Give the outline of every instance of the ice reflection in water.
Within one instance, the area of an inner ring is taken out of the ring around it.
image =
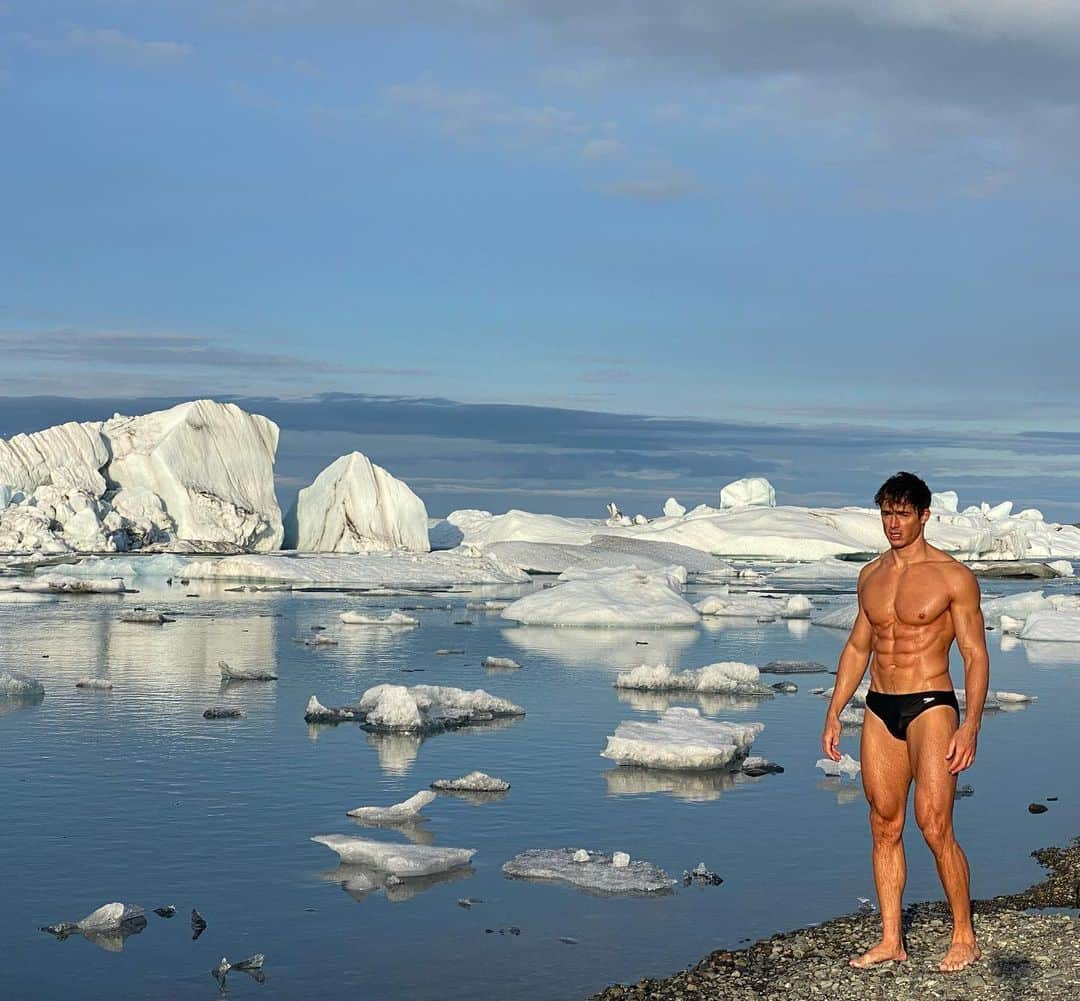
[[[652,666],[663,664],[674,666],[680,664],[686,650],[698,640],[698,630],[689,628],[665,629],[612,629],[572,627],[523,626],[502,631],[502,636],[509,643],[532,654],[555,660],[569,667],[588,667],[597,665],[627,671],[644,664]]]
[[[616,796],[644,795],[664,793],[689,802],[706,802],[718,799],[723,792],[732,789],[736,783],[736,774],[725,770],[697,772],[650,769],[620,766],[604,772],[609,795]]]

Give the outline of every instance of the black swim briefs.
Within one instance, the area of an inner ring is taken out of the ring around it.
[[[882,721],[894,738],[906,740],[906,731],[911,722],[927,709],[940,705],[951,706],[956,712],[959,720],[959,707],[955,691],[951,690],[926,691],[898,694],[888,694],[871,690],[867,692],[865,707]]]

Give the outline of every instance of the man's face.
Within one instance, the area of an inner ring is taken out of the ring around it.
[[[921,537],[924,526],[929,517],[929,510],[919,512],[907,502],[886,500],[881,504],[880,512],[884,533],[892,549],[901,549],[910,545]]]

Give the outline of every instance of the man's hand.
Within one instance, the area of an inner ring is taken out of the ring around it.
[[[945,758],[948,763],[948,770],[950,774],[955,775],[968,768],[974,763],[976,755],[977,732],[965,725],[961,725],[951,739],[948,751]]]
[[[841,757],[839,749],[839,743],[841,732],[841,726],[838,718],[830,714],[826,716],[825,724],[822,736],[822,748],[826,756],[834,761],[839,761]]]

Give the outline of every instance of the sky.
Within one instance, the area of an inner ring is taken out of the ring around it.
[[[668,417],[791,429],[873,429],[948,442],[954,474],[986,466],[985,435],[1080,434],[1075,250],[1080,234],[1080,7],[1069,0],[589,0],[50,0],[0,0],[0,191],[0,397],[319,399],[327,393]]]

